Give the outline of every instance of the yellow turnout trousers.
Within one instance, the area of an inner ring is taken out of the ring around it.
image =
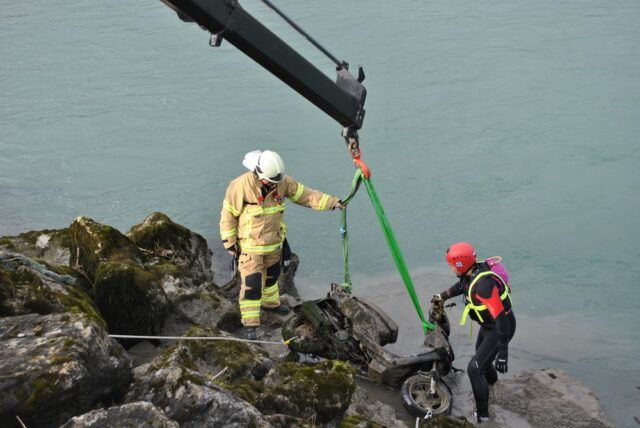
[[[238,262],[238,268],[241,278],[241,286],[239,296],[239,301],[241,321],[244,326],[260,326],[260,313],[261,307],[268,308],[276,308],[280,305],[277,279],[280,273],[281,248],[278,248],[273,251],[265,254],[255,253],[241,253]]]

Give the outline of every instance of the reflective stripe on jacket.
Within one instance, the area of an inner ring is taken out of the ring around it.
[[[288,176],[271,191],[266,197],[262,197],[262,184],[253,172],[248,172],[233,180],[227,188],[221,212],[220,227],[220,235],[225,247],[229,249],[237,244],[242,252],[263,253],[269,253],[280,247],[286,235],[286,225],[283,218],[286,205],[284,198],[288,198],[295,203],[321,211],[333,209],[338,204],[338,198],[307,187]]]
[[[489,270],[477,274],[473,279],[464,298],[466,304],[460,320],[460,325],[465,325],[467,317],[471,309],[475,312],[478,321],[482,324],[485,321],[480,313],[488,310],[487,306],[483,304],[479,305],[474,304],[473,294],[473,289],[476,283],[482,278],[488,276],[498,280],[503,287],[503,290],[500,296],[500,300],[505,301],[508,297],[510,300],[509,286],[499,275]]]

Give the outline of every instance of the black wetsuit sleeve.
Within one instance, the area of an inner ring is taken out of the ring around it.
[[[494,317],[498,342],[498,349],[505,350],[507,349],[510,336],[510,329],[508,319],[502,303],[499,297],[500,293],[496,283],[492,280],[488,278],[481,278],[474,288],[474,293],[478,299],[484,304],[489,307],[489,311],[492,317]],[[496,307],[500,308],[499,312],[497,313]]]
[[[496,318],[496,329],[498,341],[498,350],[507,350],[510,336],[510,329],[506,314],[503,310]]]
[[[445,300],[463,294],[464,291],[460,281],[456,283],[448,289],[440,293],[441,297]]]

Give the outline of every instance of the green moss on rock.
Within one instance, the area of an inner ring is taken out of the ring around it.
[[[186,348],[177,345],[173,345],[162,352],[157,358],[153,360],[152,364],[155,369],[159,369],[168,366],[171,361],[176,361],[178,365],[183,366],[192,370],[197,370],[197,368],[189,354]]]
[[[53,292],[46,288],[42,287],[34,287],[29,290],[29,293],[24,302],[24,308],[30,313],[36,313],[41,315],[45,315],[58,312],[59,307],[53,297]]]
[[[421,425],[421,427],[426,428],[473,428],[476,426],[470,422],[464,417],[456,417],[444,415],[437,415],[432,418],[424,421]]]
[[[91,297],[83,290],[74,286],[67,286],[66,290],[68,294],[61,293],[57,293],[56,297],[61,303],[67,307],[70,312],[77,313],[82,313],[88,316],[93,321],[102,328],[106,329],[107,325],[104,319],[103,319]]]
[[[135,334],[154,334],[168,309],[168,300],[163,290],[154,275],[146,271],[133,261],[109,261],[100,263],[96,271],[94,287],[96,303],[111,332]]]
[[[191,231],[188,229],[172,221],[169,217],[162,213],[158,212],[154,212],[145,219],[143,223],[132,227],[127,236],[138,246],[150,250],[166,249],[179,250],[187,252],[191,251]]]
[[[171,263],[165,263],[149,264],[144,267],[150,272],[156,276],[156,278],[161,279],[168,275],[175,278],[179,278],[185,276],[185,272],[177,266]]]
[[[85,314],[104,329],[106,325],[92,299],[85,291],[74,285],[64,285],[62,290],[56,287],[52,288],[43,282],[40,276],[26,267],[19,267],[18,269],[10,270],[0,268],[0,316],[5,316],[28,313],[35,313],[43,315],[66,312],[81,313]]]
[[[199,360],[218,368],[227,368],[224,379],[228,382],[232,382],[239,378],[245,378],[249,374],[256,379],[260,379],[266,375],[267,369],[263,363],[264,359],[268,358],[268,353],[260,348],[251,347],[242,342],[221,340],[211,341],[201,340],[203,341],[189,340],[183,342],[194,359]],[[197,327],[192,327],[184,336],[221,336],[222,334],[217,328],[204,329]]]
[[[306,417],[313,416],[318,421],[324,423],[341,419],[349,404],[356,385],[353,380],[354,369],[349,365],[338,361],[325,361],[315,365],[306,365],[290,362],[282,362],[277,365],[273,373],[268,376],[273,379],[278,379],[277,384],[258,397],[255,406],[265,414],[282,413],[302,415]]]
[[[84,217],[79,217],[70,225],[69,232],[71,244],[70,249],[71,254],[70,265],[74,267],[79,266],[92,282],[95,277],[98,266],[101,261],[131,261],[142,264],[142,256],[135,244],[113,227],[98,223],[91,219]]]
[[[49,239],[59,241],[59,245],[65,248],[69,248],[71,244],[69,233],[69,229],[48,229],[37,231],[31,231],[19,234],[16,238],[23,241],[28,244],[35,245],[39,237],[43,235],[47,235],[51,238]]]
[[[12,281],[16,286],[22,284],[28,284],[34,286],[41,286],[43,283],[40,277],[35,273],[27,268],[21,267],[13,271],[9,271]]]
[[[50,401],[56,397],[63,388],[62,387],[59,382],[59,376],[55,373],[42,373],[35,381],[29,384],[29,391],[19,391],[24,398],[24,403],[23,408],[28,411],[33,411],[51,407],[53,405]]]
[[[12,238],[5,236],[1,237],[0,238],[0,246],[2,246],[6,248],[11,251],[14,251],[16,248]]]
[[[10,316],[14,314],[14,312],[8,302],[15,294],[16,288],[9,274],[9,272],[0,267],[0,316]]]
[[[214,383],[227,390],[234,393],[248,402],[255,405],[258,396],[266,390],[262,383],[249,378],[238,378],[231,382],[223,382],[216,379]]]
[[[339,426],[341,428],[384,428],[384,426],[358,415],[352,415],[342,420]]]

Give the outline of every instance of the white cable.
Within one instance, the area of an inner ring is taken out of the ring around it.
[[[203,337],[181,336],[152,336],[130,335],[123,335],[111,334],[108,336],[113,338],[132,339],[147,339],[170,340],[222,340],[254,343],[269,344],[288,345],[283,340],[282,342],[268,341],[253,340],[231,337]]]

